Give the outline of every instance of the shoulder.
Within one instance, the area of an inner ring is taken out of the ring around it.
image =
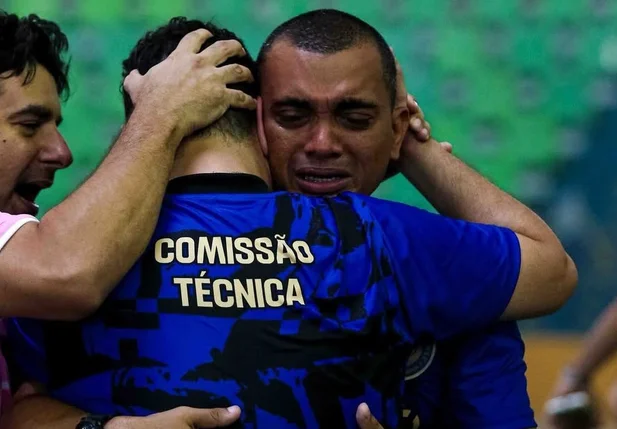
[[[12,215],[4,212],[0,212],[0,251],[9,240],[21,227],[27,223],[32,222],[39,222],[36,218],[30,215]]]

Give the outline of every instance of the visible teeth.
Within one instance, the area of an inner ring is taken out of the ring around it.
[[[307,181],[316,182],[320,183],[321,182],[329,182],[334,181],[339,179],[339,177],[332,177],[315,176],[305,175],[304,174],[303,179]]]

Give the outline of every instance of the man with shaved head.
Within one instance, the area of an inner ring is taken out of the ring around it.
[[[486,184],[478,174],[444,151],[434,141],[419,146],[411,139],[403,140],[406,127],[401,107],[405,102],[404,90],[397,102],[394,59],[386,42],[374,28],[354,16],[335,10],[316,10],[293,18],[277,27],[266,40],[258,57],[262,103],[258,109],[261,139],[267,142],[273,179],[280,187],[314,195],[333,195],[346,190],[371,194],[396,165],[440,213],[456,218],[526,230],[538,219],[533,216],[528,217],[496,188]],[[498,325],[460,337],[455,340],[435,346],[429,341],[412,354],[409,364],[405,416],[409,426],[433,427],[525,429],[536,426],[526,389],[524,347],[517,326],[512,323]],[[555,268],[573,266],[571,261],[556,259],[537,262]],[[538,242],[551,247],[552,241],[538,236]]]

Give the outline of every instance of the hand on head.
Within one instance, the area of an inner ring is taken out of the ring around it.
[[[403,70],[399,62],[395,58],[397,74],[396,78],[397,82],[396,92],[395,109],[407,108],[410,114],[409,127],[410,131],[416,140],[422,142],[428,141],[431,136],[431,129],[430,125],[425,119],[424,114],[418,103],[412,95],[408,93],[405,83]]]
[[[403,142],[403,146],[412,144],[425,143],[431,141],[431,127],[429,122],[425,118],[424,113],[421,108],[415,97],[408,93],[405,84],[403,71],[401,65],[395,57],[397,73],[397,89],[394,110],[405,108],[409,111],[409,128],[407,133]],[[391,162],[387,170],[386,178],[390,178],[399,172],[399,167],[401,160],[397,162]],[[439,143],[446,152],[452,153],[453,147],[448,141]],[[404,149],[401,154],[405,153]]]
[[[124,80],[124,88],[129,94],[136,108],[145,107],[150,112],[164,118],[173,120],[183,137],[209,125],[218,119],[231,107],[252,109],[256,109],[256,100],[243,92],[228,88],[226,85],[243,82],[252,82],[254,78],[248,68],[238,64],[233,64],[217,67],[233,57],[247,55],[239,40],[220,40],[200,52],[202,44],[213,35],[205,29],[199,29],[188,34],[182,39],[174,51],[166,59],[150,69],[146,74],[142,75],[135,69]]]

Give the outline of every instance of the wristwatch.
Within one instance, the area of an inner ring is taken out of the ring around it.
[[[115,416],[109,415],[97,415],[91,414],[82,418],[77,425],[75,429],[104,429],[105,425]]]

